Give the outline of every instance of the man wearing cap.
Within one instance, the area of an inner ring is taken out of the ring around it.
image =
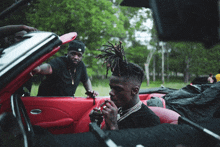
[[[87,94],[91,95],[96,96],[99,94],[93,91],[92,92],[92,87],[90,79],[88,77],[85,64],[83,63],[82,58],[83,54],[85,50],[85,46],[83,42],[75,40],[74,40],[69,43],[68,54],[65,56],[58,57],[52,60],[48,63],[43,64],[35,68],[32,72],[35,73],[42,74],[46,75],[46,79],[42,81],[39,87],[38,94],[38,96],[74,96],[76,89],[80,82],[82,82]]]

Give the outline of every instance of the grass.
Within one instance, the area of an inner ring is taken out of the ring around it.
[[[159,87],[162,85],[165,87],[177,89],[184,87],[190,83],[186,83],[188,84],[182,82],[176,81],[167,82],[163,84],[161,84],[161,81],[154,81],[156,82],[151,82],[149,86],[147,86],[146,82],[143,82],[141,86],[141,89],[143,89]],[[108,96],[109,94],[110,89],[108,84],[108,80],[106,79],[102,80],[92,82],[93,84],[93,90],[97,91],[99,94],[99,96]],[[75,95],[77,97],[86,97],[85,92],[85,90],[82,84],[80,84],[77,88]],[[31,96],[36,96],[38,91],[38,85],[33,85],[32,88],[31,92]]]

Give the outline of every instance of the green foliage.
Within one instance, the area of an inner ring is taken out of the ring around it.
[[[200,71],[199,72],[199,74],[204,74],[208,75],[210,73],[217,74],[219,69],[220,69],[218,66],[219,65],[220,57],[220,53],[219,49],[220,45],[218,45],[216,46],[211,49],[203,49],[199,50],[197,61],[195,66],[199,67],[194,70]]]
[[[25,23],[27,22],[25,16],[24,18],[25,14],[25,13],[29,7],[27,6],[22,6],[24,7],[19,7],[14,11],[10,13],[7,15],[5,15],[4,20],[1,20],[0,22],[0,26],[11,25],[27,24]],[[15,3],[15,1],[13,0],[9,0],[6,2],[7,1],[3,1],[3,3],[0,7],[1,13],[4,9],[5,10]]]
[[[186,67],[186,62],[188,58],[189,60],[189,71],[191,74],[200,75],[209,75],[207,74],[212,73],[216,74],[218,70],[218,64],[220,57],[219,45],[211,49],[207,49],[200,43],[184,42],[172,43],[174,42],[168,44],[172,45],[171,46],[171,50],[169,59],[170,69],[172,71],[181,72],[183,73]]]
[[[101,53],[95,50],[103,47],[101,46],[105,44],[110,40],[114,43],[120,40],[124,42],[125,39],[129,41],[131,40],[135,40],[134,35],[134,31],[140,29],[143,21],[146,20],[146,16],[139,15],[138,11],[140,10],[139,8],[123,7],[118,6],[122,0],[116,0],[114,4],[109,0],[67,0],[52,0],[48,1],[42,0],[34,0],[34,4],[30,8],[26,15],[28,21],[28,25],[34,26],[40,30],[54,32],[60,35],[70,32],[77,32],[78,35],[76,39],[84,42],[86,46],[86,50],[83,56],[83,60],[87,66],[87,70],[90,77],[95,76],[100,76],[105,75],[106,67],[102,68],[102,63],[93,57]],[[129,54],[133,54],[136,59],[132,59],[133,62],[141,62],[137,59],[141,56],[142,60],[141,61],[142,66],[145,59],[144,56],[147,52],[145,48],[141,45],[137,45],[132,47],[134,49],[129,49]],[[67,51],[67,46],[65,46],[52,58],[64,55]],[[134,17],[138,18],[140,20],[135,24],[131,24],[130,19]],[[134,51],[136,47],[140,52],[138,54]]]
[[[137,42],[133,42],[133,46],[130,47],[125,50],[125,51],[127,54],[126,56],[128,61],[131,62],[135,63],[142,67],[144,70],[144,63],[146,63],[146,58],[149,52],[150,52],[147,48],[147,46],[141,45]]]
[[[34,26],[40,30],[49,31],[54,32],[60,35],[70,32],[77,32],[78,35],[76,39],[84,42],[86,46],[86,50],[84,54],[84,61],[88,67],[89,76],[103,74],[105,69],[102,70],[100,65],[97,64],[98,61],[94,57],[99,53],[95,50],[100,47],[113,37],[125,38],[126,33],[124,21],[128,19],[121,13],[117,7],[113,7],[113,5],[110,1],[104,0],[95,1],[93,0],[52,0],[48,1],[42,0],[37,0],[30,11],[26,15],[29,22],[29,25]],[[66,48],[58,52],[55,56],[60,56],[67,52]]]
[[[32,26],[44,31],[49,31],[54,32],[60,35],[70,32],[77,32],[78,35],[76,39],[84,42],[86,46],[86,50],[83,56],[83,60],[86,64],[88,73],[91,78],[99,78],[106,74],[106,67],[101,65],[104,64],[93,57],[100,53],[100,52],[95,49],[103,48],[102,45],[106,44],[109,40],[113,43],[117,43],[120,39],[123,43],[128,61],[138,64],[144,69],[144,64],[150,51],[148,46],[141,45],[136,39],[134,33],[141,30],[151,33],[152,39],[149,44],[157,51],[154,53],[156,60],[156,72],[158,75],[161,71],[161,48],[158,44],[157,32],[155,26],[150,30],[143,27],[142,23],[148,19],[153,19],[150,11],[146,9],[135,8],[131,7],[121,7],[119,5],[122,0],[114,0],[114,4],[112,0],[49,0],[51,1],[43,0],[33,0],[31,5],[19,8],[18,10],[4,20],[0,22],[0,26],[11,24],[24,24]],[[167,65],[169,65],[169,71],[184,73],[186,70],[186,63],[189,62],[189,73],[197,75],[206,75],[210,73],[216,74],[218,70],[218,64],[220,60],[220,55],[219,44],[211,49],[205,49],[202,44],[198,43],[182,42],[169,42],[168,45],[169,50],[165,52],[169,54],[169,58],[167,61],[165,55],[165,70]],[[52,58],[66,54],[68,45],[64,45]],[[126,42],[131,43],[131,46],[127,47]],[[152,71],[152,62],[151,60],[150,67],[150,71]],[[134,17],[135,23],[129,21]],[[139,13],[141,9],[145,13]]]

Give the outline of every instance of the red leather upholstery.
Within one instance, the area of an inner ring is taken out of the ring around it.
[[[160,107],[149,107],[160,119],[161,124],[164,123],[174,124],[178,124],[178,119],[180,115],[176,112],[175,111]]]
[[[91,111],[94,107],[100,107],[98,106],[106,100],[104,99],[109,99],[109,97],[101,98],[96,98],[96,103],[97,104],[93,105],[93,99],[74,98],[70,97],[22,97],[22,100],[24,103],[30,118],[32,125],[38,125],[42,127],[47,128],[51,133],[56,134],[80,133],[89,131],[89,126],[90,120],[89,115]],[[161,123],[168,123],[177,124],[179,115],[175,112],[161,107],[155,107],[149,106],[150,109],[156,113],[160,118]],[[30,113],[33,109],[39,109],[43,111],[38,114],[34,114]],[[146,100],[142,101],[146,104]],[[104,121],[102,125],[104,125]]]
[[[139,96],[140,100],[148,100],[152,98],[150,97],[161,97],[165,95],[166,94],[158,93],[152,93],[150,94],[140,94]]]
[[[163,104],[164,108],[166,108],[166,103],[164,99],[162,98],[160,98]]]

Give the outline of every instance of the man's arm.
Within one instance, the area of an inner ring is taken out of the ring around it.
[[[86,94],[90,96],[90,97],[93,96],[94,96],[94,97],[98,95],[98,93],[92,90],[92,85],[90,79],[87,80],[87,81],[83,83],[83,85],[86,91]]]
[[[92,91],[92,85],[90,79],[87,80],[87,81],[83,83],[83,85],[86,91],[89,92],[87,91]]]
[[[46,63],[44,64],[43,64],[39,66],[38,66],[34,69],[32,70],[32,74],[44,74],[42,75],[52,74],[52,68],[50,64]]]
[[[24,30],[28,32],[33,31],[37,31],[37,30],[36,28],[24,25],[8,25],[6,26],[0,27],[0,37],[3,37],[14,34],[17,32]]]

